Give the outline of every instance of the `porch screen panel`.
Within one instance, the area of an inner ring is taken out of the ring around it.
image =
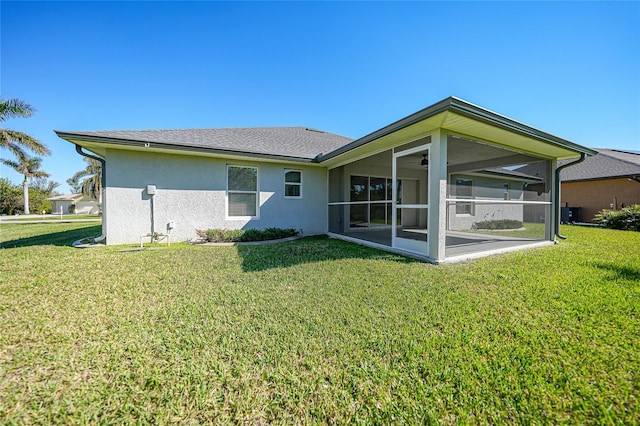
[[[551,161],[499,145],[450,136],[448,140],[448,183],[446,203],[447,227],[446,256],[466,255],[475,252],[506,249],[550,239],[550,215],[551,201],[550,196]]]

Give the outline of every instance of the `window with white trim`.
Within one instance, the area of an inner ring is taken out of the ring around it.
[[[455,195],[456,199],[473,199],[473,181],[470,179],[457,178],[455,181]],[[473,215],[473,207],[472,203],[468,203],[456,202],[456,214],[462,214]]]
[[[284,190],[285,198],[302,198],[302,171],[298,170],[286,169],[284,171],[284,183],[285,187]]]
[[[254,218],[258,216],[258,167],[227,165],[227,216],[237,218]]]

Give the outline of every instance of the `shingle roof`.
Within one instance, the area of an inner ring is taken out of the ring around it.
[[[598,155],[588,157],[581,163],[562,169],[561,178],[563,182],[585,180],[602,179],[635,175],[640,176],[640,153],[610,149],[596,149]],[[558,164],[564,164],[569,161],[562,161]]]
[[[227,151],[231,153],[237,153],[296,158],[310,160],[350,143],[353,139],[322,131],[303,127],[255,127],[251,128],[222,128],[200,129],[94,131],[68,132],[56,132],[59,136],[69,139],[75,136],[84,139],[91,138],[105,142],[122,143],[131,142],[148,143],[157,147],[170,148],[191,148],[216,151]]]
[[[73,194],[68,194],[51,197],[50,197],[45,200],[54,201],[72,201],[76,199],[80,198],[84,195],[80,193],[75,193]]]

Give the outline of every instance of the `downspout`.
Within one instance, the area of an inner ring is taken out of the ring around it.
[[[106,164],[105,159],[97,156],[89,154],[83,151],[81,146],[75,143],[76,151],[77,153],[85,157],[93,159],[101,163],[101,175],[102,195],[104,198],[104,191],[106,187]],[[106,241],[106,236],[103,232],[99,237],[91,238],[94,243],[100,243]],[[86,242],[87,238],[73,242],[72,246],[76,247],[81,246],[86,246]]]
[[[554,203],[557,209],[556,213],[556,217],[554,223],[554,235],[563,240],[567,238],[567,237],[560,234],[561,207],[560,206],[560,190],[561,186],[560,175],[561,170],[570,166],[572,166],[582,162],[586,159],[586,154],[582,152],[579,159],[575,161],[568,163],[556,168],[555,173]]]

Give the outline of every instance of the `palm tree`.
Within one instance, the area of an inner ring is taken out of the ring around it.
[[[19,157],[17,161],[2,159],[0,161],[4,164],[12,168],[24,176],[23,184],[24,202],[24,214],[30,214],[29,203],[29,194],[28,190],[29,186],[28,179],[49,177],[50,175],[42,170],[40,170],[42,159],[38,157],[28,157],[25,155]]]
[[[23,149],[27,149],[41,155],[49,155],[50,151],[48,147],[34,138],[25,133],[2,127],[0,127],[0,148],[5,148],[12,152],[18,159],[28,157]],[[19,99],[14,98],[5,100],[0,97],[0,123],[10,118],[15,118],[19,117],[28,118],[35,112],[34,108],[29,104]]]
[[[102,173],[102,165],[100,161],[85,157],[82,159],[88,163],[85,169],[78,172],[66,181],[73,187],[79,187],[82,193],[90,196],[100,202],[102,189],[102,181],[101,177]]]

